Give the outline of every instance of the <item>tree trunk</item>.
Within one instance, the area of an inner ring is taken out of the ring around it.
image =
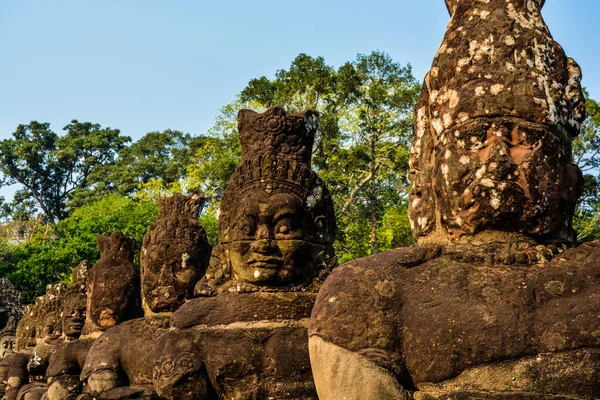
[[[376,186],[376,169],[377,171],[376,162],[376,134],[373,130],[371,137],[371,202],[371,254],[375,254],[377,251],[377,246],[376,225],[377,221],[376,216],[377,199]]]

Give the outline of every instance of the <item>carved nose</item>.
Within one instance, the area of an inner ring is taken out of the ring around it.
[[[253,243],[253,251],[262,254],[271,254],[274,252],[275,244],[273,240],[265,239],[261,239],[256,241]]]

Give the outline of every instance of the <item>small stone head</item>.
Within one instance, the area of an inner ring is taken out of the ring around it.
[[[1,359],[12,353],[13,353],[15,344],[15,336],[4,336],[0,338],[0,359]]]
[[[139,273],[133,263],[136,247],[136,241],[116,230],[111,236],[98,235],[98,242],[101,258],[90,271],[87,280],[87,297],[86,320],[82,334],[88,335],[92,333],[104,331],[126,320],[141,316],[140,286]]]
[[[145,310],[149,308],[152,313],[165,312],[173,312],[187,300],[193,298],[194,285],[203,277],[208,266],[210,254],[210,248],[205,231],[198,221],[198,215],[204,203],[204,197],[199,195],[186,196],[181,194],[176,194],[172,196],[159,199],[159,215],[157,220],[148,231],[144,239],[140,261],[141,266],[142,294]]]
[[[36,337],[38,341],[47,340],[54,340],[61,336],[62,332],[62,327],[61,318],[64,295],[66,291],[66,286],[64,283],[50,284],[46,286],[46,294],[37,299],[41,311],[36,320]]]
[[[92,266],[88,261],[84,261],[73,269],[72,278],[72,283],[67,287],[63,302],[62,317],[62,330],[65,337],[69,339],[77,339],[81,333],[85,320],[87,294],[86,296],[86,284],[87,276]]]
[[[232,177],[221,204],[219,220],[220,226],[221,245],[214,249],[207,279],[215,279],[214,264],[223,261],[228,265],[220,278],[259,288],[269,287],[273,288],[307,284],[316,281],[334,260],[332,245],[335,238],[336,225],[331,197],[324,183],[311,169],[312,146],[319,116],[313,111],[296,114],[289,114],[277,106],[261,114],[248,110],[242,110],[238,117],[242,154],[241,164]]]
[[[36,320],[41,311],[40,305],[36,300],[36,304],[25,305],[23,316],[17,325],[16,332],[16,350],[19,351],[36,346]]]
[[[14,317],[11,317],[4,328],[0,332],[0,359],[1,359],[12,353],[13,353],[15,345],[16,339],[15,335],[16,331],[17,323]]]

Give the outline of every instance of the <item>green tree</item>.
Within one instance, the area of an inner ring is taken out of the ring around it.
[[[66,134],[60,137],[50,129],[50,124],[33,121],[27,125],[19,125],[12,138],[0,141],[0,173],[2,178],[1,185],[18,184],[22,185],[10,207],[20,213],[27,212],[31,214],[36,211],[31,208],[23,210],[23,205],[35,205],[35,208],[41,210],[48,222],[54,223],[67,217],[68,213],[67,203],[74,191],[86,188],[94,183],[90,178],[99,167],[114,162],[116,154],[131,139],[120,135],[119,129],[101,128],[100,125],[74,120],[65,127]]]
[[[419,95],[420,87],[413,77],[410,65],[406,67],[394,62],[389,55],[379,52],[374,52],[368,55],[359,55],[355,63],[360,79],[360,93],[353,111],[356,115],[358,139],[368,145],[369,159],[371,222],[371,254],[377,253],[377,227],[380,216],[377,205],[380,190],[392,189],[398,192],[404,192],[407,184],[408,161],[412,122],[412,109]],[[380,193],[386,197],[394,193]],[[385,205],[384,211],[391,205]]]
[[[186,176],[186,169],[191,161],[191,157],[198,146],[192,135],[169,129],[161,132],[149,132],[137,141],[119,151],[116,162],[104,165],[96,170],[91,178],[95,184],[75,192],[69,206],[74,207],[90,204],[110,194],[118,194],[124,196],[133,196],[147,185],[151,188],[159,186],[170,187],[177,187]],[[141,194],[140,198],[145,198],[145,194]]]
[[[11,247],[0,242],[0,276],[8,277],[18,290],[22,290],[24,303],[31,302],[39,295],[43,293],[47,284],[69,280],[72,268],[84,260],[94,263],[99,259],[99,250],[97,246],[97,234],[107,235],[117,230],[135,238],[140,245],[148,228],[157,219],[157,204],[153,202],[140,202],[122,196],[112,195],[94,203],[74,210],[71,216],[51,226],[51,234],[46,237],[38,237],[28,243]],[[9,257],[3,255],[10,252]]]
[[[575,140],[573,145],[574,153],[574,161],[580,168],[584,174],[584,189],[575,214],[574,225],[575,229],[578,233],[578,239],[584,241],[600,240],[600,127],[600,104],[587,96],[586,103],[586,109],[588,116],[582,127],[579,137]]]

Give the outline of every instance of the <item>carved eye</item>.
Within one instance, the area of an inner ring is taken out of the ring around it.
[[[275,235],[279,235],[281,239],[297,239],[299,234],[301,237],[301,229],[299,229],[298,222],[293,218],[286,218],[288,217],[280,219],[274,226],[274,231]]]

